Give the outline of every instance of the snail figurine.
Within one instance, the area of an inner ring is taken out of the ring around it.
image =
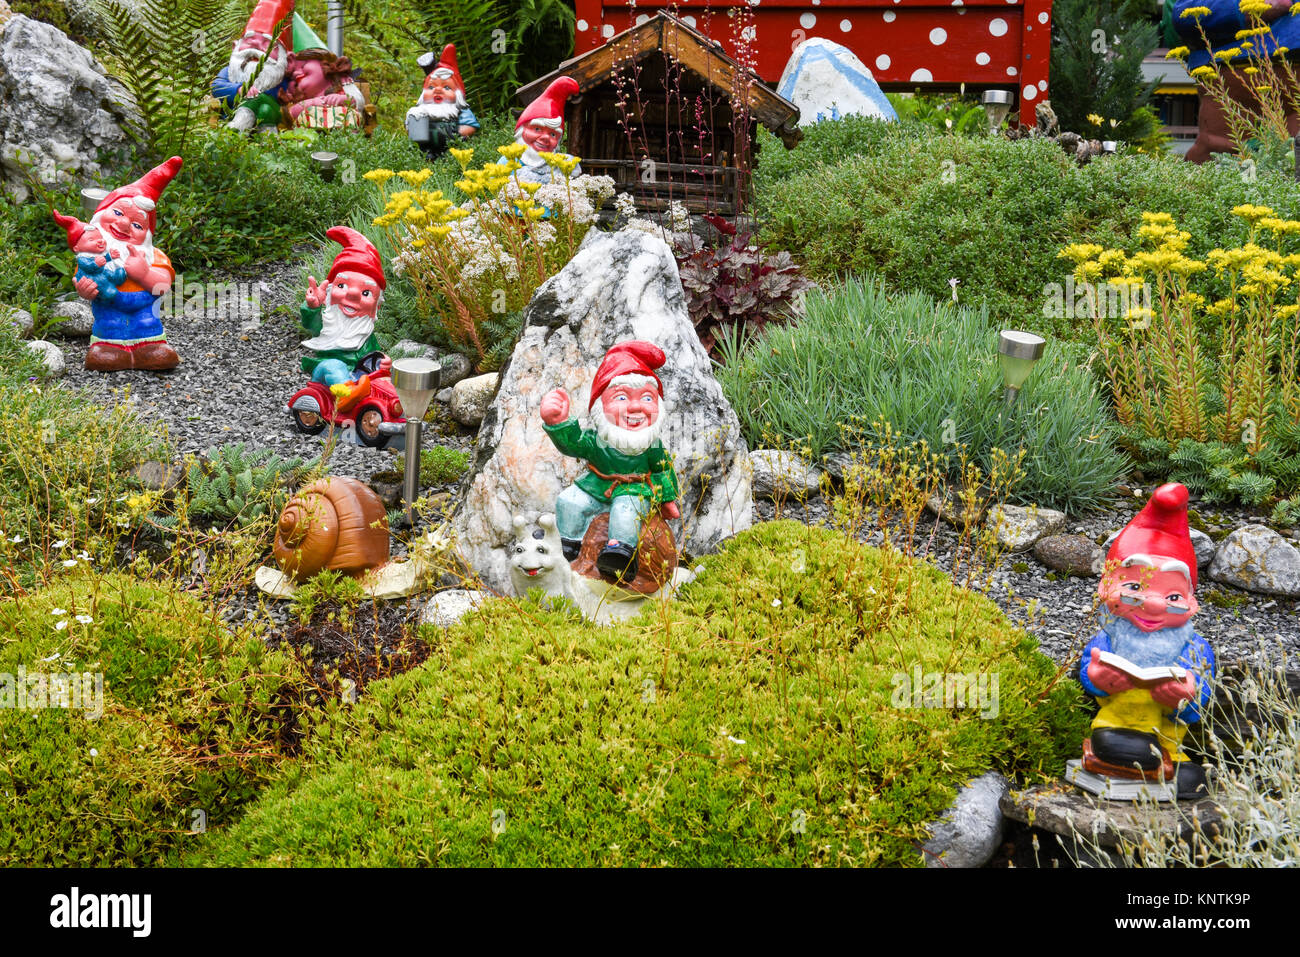
[[[355,577],[388,561],[390,540],[386,510],[378,495],[357,479],[332,475],[303,488],[291,499],[280,515],[273,550],[274,557],[286,577],[300,585],[323,570],[341,571]]]

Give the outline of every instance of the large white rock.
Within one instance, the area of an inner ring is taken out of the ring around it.
[[[0,34],[0,188],[9,190],[20,203],[28,198],[27,176],[33,174],[46,183],[77,178],[85,180],[108,171],[100,160],[125,164],[130,158],[134,140],[142,139],[144,126],[132,97],[118,81],[109,78],[90,54],[53,26],[17,14],[5,23]]]
[[[1300,551],[1271,529],[1255,523],[1233,531],[1220,543],[1208,573],[1214,581],[1239,587],[1252,592],[1300,598]]]
[[[44,340],[34,340],[25,344],[30,351],[39,354],[43,361],[48,375],[52,377],[62,376],[66,370],[66,360],[61,349],[54,343]]]
[[[874,79],[872,72],[851,50],[830,40],[814,37],[801,42],[794,50],[782,74],[776,92],[800,108],[800,125],[808,125],[824,120],[833,120],[852,114],[888,121],[897,121],[897,114]]]
[[[659,372],[665,391],[664,445],[673,455],[681,493],[678,503],[683,519],[670,522],[680,551],[695,557],[715,550],[721,541],[752,524],[752,498],[746,448],[736,417],[711,371],[711,365],[690,320],[674,256],[662,239],[632,229],[608,234],[593,229],[570,264],[540,287],[525,312],[525,329],[501,375],[501,384],[479,430],[471,476],[458,500],[454,523],[459,550],[488,586],[503,592],[509,588],[508,552],[514,536],[513,516],[554,511],[555,497],[585,470],[585,462],[560,455],[543,430],[539,411],[543,395],[560,386],[569,393],[573,408],[586,426],[590,382],[605,352],[615,343],[631,339],[650,340],[666,352],[667,363]]]
[[[476,427],[481,424],[498,384],[499,378],[498,373],[487,373],[482,375],[458,381],[452,389],[449,406],[452,417],[464,426]]]
[[[7,326],[7,331],[11,331],[16,338],[24,339],[32,333],[34,328],[34,319],[30,312],[18,308],[0,305],[0,325]]]
[[[91,335],[94,321],[92,308],[86,300],[78,298],[56,303],[51,311],[56,321],[50,332],[62,338],[71,337],[85,338]]]
[[[938,868],[981,868],[991,859],[1002,839],[1003,823],[1000,801],[1009,791],[1008,781],[997,772],[989,772],[972,780],[958,792],[956,799],[940,820],[930,825],[931,838],[923,846],[925,866]]]

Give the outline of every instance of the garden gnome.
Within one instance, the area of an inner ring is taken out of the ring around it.
[[[284,90],[288,75],[290,55],[293,48],[292,23],[294,0],[258,0],[241,37],[235,41],[229,61],[212,84],[212,94],[235,112],[228,125],[235,130],[246,132],[257,126],[278,124],[280,117],[279,94]],[[284,24],[278,36],[273,36],[272,31],[280,24]]]
[[[1141,512],[1118,534],[1107,555],[1107,570],[1098,589],[1102,602],[1102,630],[1084,648],[1079,676],[1085,690],[1096,698],[1100,707],[1084,749],[1083,769],[1104,776],[1171,780],[1180,799],[1205,796],[1206,773],[1180,749],[1188,725],[1199,720],[1211,699],[1216,657],[1207,641],[1194,632],[1190,620],[1199,607],[1194,595],[1197,579],[1197,562],[1187,523],[1188,489],[1171,482],[1157,489]]]
[[[183,159],[174,156],[136,181],[106,194],[87,224],[55,212],[53,217],[67,231],[69,247],[78,252],[78,269],[73,281],[79,295],[90,302],[93,319],[91,338],[84,367],[101,372],[129,369],[168,370],[177,367],[180,357],[167,343],[157,305],[159,298],[169,289],[176,275],[167,256],[153,245],[158,197],[180,170]],[[92,275],[82,261],[83,254],[98,271]],[[106,283],[112,286],[112,295],[105,293]]]
[[[467,103],[464,85],[458,70],[454,44],[447,44],[438,58],[432,52],[423,54],[418,61],[427,74],[421,93],[416,104],[407,111],[406,124],[409,136],[432,158],[442,155],[457,138],[467,138],[479,131],[479,124]],[[427,136],[416,136],[424,118],[428,119]]]
[[[528,147],[518,160],[523,166],[514,174],[519,181],[546,184],[563,179],[563,175],[547,164],[539,153],[555,153],[563,134],[564,109],[567,99],[580,91],[577,82],[568,76],[561,76],[552,82],[541,95],[525,108],[516,123],[516,141]],[[575,164],[570,175],[581,175],[581,168]],[[566,160],[575,159],[567,154],[559,154]]]
[[[1257,25],[1241,8],[1240,0],[1175,0],[1170,9],[1170,20],[1177,34],[1190,49],[1186,65],[1190,72],[1202,67],[1218,67],[1227,93],[1238,105],[1259,115],[1260,102],[1253,88],[1265,74],[1261,72],[1252,77],[1243,72],[1255,62],[1271,57],[1279,50],[1300,52],[1300,19],[1292,15],[1292,0],[1273,0],[1256,17],[1271,28],[1265,34],[1238,37],[1239,32],[1254,29]],[[1213,152],[1236,152],[1238,147],[1231,139],[1224,109],[1203,84],[1199,84],[1198,126],[1196,141],[1186,154],[1186,159],[1197,164],[1207,161]],[[1300,130],[1300,117],[1293,108],[1290,97],[1283,96],[1289,133],[1293,138]]]
[[[637,549],[642,521],[656,511],[665,519],[679,518],[677,481],[671,459],[659,439],[663,423],[663,389],[655,370],[665,363],[665,353],[651,342],[633,340],[617,344],[608,350],[593,379],[588,412],[593,411],[594,430],[581,428],[576,418],[570,418],[570,400],[564,389],[553,390],[543,398],[540,411],[546,432],[560,453],[586,460],[588,470],[556,498],[556,521],[565,558],[571,562],[577,558],[589,524],[598,514],[608,513],[609,538],[596,559],[597,570],[618,580],[632,580],[637,574]]]
[[[345,128],[365,128],[367,124],[366,99],[358,84],[349,57],[335,55],[303,19],[295,13],[293,19],[293,37],[294,49],[285,86],[280,96],[294,128],[324,129]]]
[[[369,393],[370,379],[367,375],[354,376],[354,370],[364,357],[379,350],[374,325],[386,283],[378,251],[364,235],[347,226],[334,226],[326,232],[327,237],[344,246],[333,262],[324,287],[318,286],[315,277],[309,277],[309,286],[300,312],[301,324],[314,337],[301,343],[314,354],[302,359],[301,369],[311,375],[313,381],[325,384],[336,397],[337,409],[346,411]]]

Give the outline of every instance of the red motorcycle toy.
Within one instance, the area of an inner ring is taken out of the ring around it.
[[[317,436],[329,426],[345,429],[353,427],[358,441],[367,447],[384,448],[396,437],[400,443],[405,431],[405,419],[401,404],[390,378],[391,360],[383,352],[373,352],[364,357],[353,371],[354,378],[362,387],[341,404],[327,385],[313,381],[294,394],[287,403],[295,427],[300,433]]]

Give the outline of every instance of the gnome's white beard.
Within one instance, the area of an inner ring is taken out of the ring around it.
[[[522,165],[530,167],[543,167],[546,165],[545,161],[535,149],[525,143],[521,135],[516,137],[516,141],[526,146],[524,153],[520,156],[519,161]]]
[[[458,118],[460,113],[460,106],[454,102],[434,103],[421,101],[408,111],[408,115],[427,116],[434,120],[454,120]]]
[[[272,53],[279,51],[278,55],[268,58],[259,73],[257,65],[268,55],[254,49],[241,49],[237,47],[231,55],[228,67],[228,76],[232,81],[241,85],[247,84],[256,72],[258,89],[264,91],[276,87],[284,80],[288,58],[277,45],[272,47]]]
[[[362,346],[373,332],[374,322],[372,317],[360,315],[350,317],[331,301],[332,293],[327,295],[327,300],[321,311],[322,324],[321,331],[317,336],[302,343],[303,346],[314,351],[341,350],[355,350]]]
[[[602,409],[597,410],[594,419],[595,428],[599,438],[608,445],[626,454],[638,454],[649,448],[659,437],[664,419],[664,409],[661,402],[659,413],[651,424],[635,429],[627,429],[619,426],[609,420]]]

